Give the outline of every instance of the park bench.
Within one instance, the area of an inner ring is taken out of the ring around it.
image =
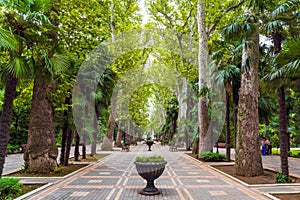
[[[219,142],[215,144],[215,147],[225,148],[226,147],[226,143]]]

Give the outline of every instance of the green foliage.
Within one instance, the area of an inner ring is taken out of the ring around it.
[[[62,167],[58,166],[56,168],[55,166],[54,172],[57,173],[61,173],[63,171]]]
[[[273,134],[275,135],[271,136],[270,141],[271,139],[272,145],[272,147],[279,148],[279,138],[277,134]]]
[[[16,151],[20,149],[20,147],[21,146],[17,145],[8,144],[7,146],[7,150],[11,151],[12,152]]]
[[[20,182],[19,184],[19,179],[13,178],[9,178],[3,177],[5,178],[0,178],[0,198],[1,200],[12,199],[19,193],[21,192],[22,188],[22,186]]]
[[[276,175],[276,183],[291,183],[292,181],[290,178],[285,175],[284,175],[280,172],[279,171]]]
[[[299,158],[300,156],[300,150],[290,150],[288,153],[289,156],[292,157]],[[272,149],[272,154],[275,155],[280,155],[280,149]]]
[[[293,157],[300,158],[300,150],[291,150],[288,152],[290,157]]]
[[[9,143],[15,145],[19,145],[26,144],[27,142],[28,132],[29,120],[29,116],[30,112],[32,95],[33,83],[31,82],[28,83],[24,82],[20,82],[23,84],[20,84],[17,88],[17,95],[14,101],[13,111],[13,115],[9,133]]]
[[[137,156],[135,160],[137,162],[162,162],[164,161],[164,157],[163,157],[159,155],[155,155],[153,156],[142,156],[144,157]]]
[[[222,161],[227,157],[223,154],[222,154],[211,152],[201,152],[199,155],[199,157],[204,159],[204,161],[209,162],[218,162]]]

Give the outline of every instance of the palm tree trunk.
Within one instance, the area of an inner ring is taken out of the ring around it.
[[[9,134],[9,129],[12,118],[13,108],[13,100],[15,99],[16,91],[16,86],[18,81],[19,80],[9,73],[8,72],[7,76],[5,88],[4,101],[2,108],[2,112],[0,120],[0,177],[2,177],[3,168],[4,166],[7,147]]]
[[[281,166],[282,174],[288,176],[289,176],[288,157],[288,141],[287,122],[286,110],[285,95],[285,87],[283,86],[281,86],[278,91],[279,111],[279,121],[280,141],[280,152]]]
[[[59,160],[61,165],[64,165],[65,161],[65,157],[66,143],[67,133],[68,127],[67,122],[64,122],[64,124],[62,130],[62,134],[61,147],[61,151],[60,158]]]
[[[65,155],[64,166],[68,166],[69,163],[68,163],[70,155],[71,148],[73,137],[73,131],[69,129],[68,130],[66,145]]]
[[[226,124],[226,161],[229,162],[230,162],[231,158],[230,157],[230,143],[231,139],[230,124],[230,95],[228,89],[229,86],[230,88],[230,83],[227,83],[226,96],[226,120],[225,118]]]
[[[288,153],[289,143],[288,145],[289,138],[287,129],[288,121],[286,105],[285,92],[285,87],[283,84],[278,90],[278,94],[279,114],[279,132],[280,142],[279,140],[280,150],[281,168],[283,175],[289,176],[288,159]],[[281,50],[281,46],[283,37],[282,37],[281,33],[277,33],[277,32],[272,35],[274,44],[274,54],[278,54]]]
[[[50,85],[40,79],[34,81],[34,84],[30,117],[28,137],[27,147],[24,155],[24,159],[28,164],[28,171],[35,173],[48,173],[54,171],[55,167],[57,167],[57,160],[58,151],[56,147],[56,143],[54,129],[54,115],[52,105],[52,100],[50,92]]]
[[[75,161],[79,161],[79,149],[80,141],[80,137],[77,131],[76,130],[75,137],[75,144],[74,155],[74,159]]]
[[[234,135],[234,146],[236,149],[237,131],[237,121],[238,111],[239,95],[240,83],[240,79],[236,77],[233,80],[232,88],[233,102],[233,119]]]
[[[259,40],[258,27],[252,19],[249,19],[249,23],[253,24],[253,31],[251,35],[244,36],[243,42],[244,42],[243,52],[242,59],[242,67],[243,71],[241,79],[241,86],[240,91],[238,112],[237,137],[236,157],[235,168],[238,175],[253,177],[254,176],[258,176],[263,174],[262,157],[261,159],[260,151],[258,119],[258,77],[259,55]],[[245,12],[248,14],[252,12],[246,9]]]

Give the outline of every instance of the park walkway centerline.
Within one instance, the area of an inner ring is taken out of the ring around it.
[[[230,199],[234,200],[238,198],[243,200],[258,199],[269,199],[264,196],[208,168],[206,164],[199,162],[180,151],[178,152],[170,152],[167,147],[156,144],[152,146],[152,151],[147,151],[148,147],[145,145],[139,145],[132,148],[130,152],[124,152],[114,151],[110,156],[106,157],[99,162],[88,168],[79,172],[73,176],[51,186],[28,198],[29,199],[76,199],[121,200],[153,199],[158,200],[185,200]],[[139,176],[135,168],[134,161],[136,156],[144,156],[147,155],[162,155],[168,163],[162,176],[157,179],[155,183],[158,188],[162,191],[162,194],[155,196],[144,196],[137,193],[146,186],[146,181]]]

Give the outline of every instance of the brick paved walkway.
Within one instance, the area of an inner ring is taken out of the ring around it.
[[[153,152],[147,152],[147,145],[139,145],[132,148],[130,152],[116,152],[90,167],[80,172],[73,176],[62,181],[58,181],[51,186],[32,196],[27,199],[89,199],[108,200],[112,199],[117,200],[135,200],[139,199],[168,200],[192,200],[223,199],[230,200],[241,199],[245,200],[256,199],[269,199],[259,193],[248,188],[208,168],[206,164],[201,163],[193,159],[181,152],[170,152],[167,147],[163,147],[159,145],[152,145]],[[139,191],[145,187],[146,182],[137,174],[134,163],[134,160],[137,155],[163,155],[168,163],[163,174],[156,182],[156,186],[162,191],[161,195],[149,197],[138,194]]]

